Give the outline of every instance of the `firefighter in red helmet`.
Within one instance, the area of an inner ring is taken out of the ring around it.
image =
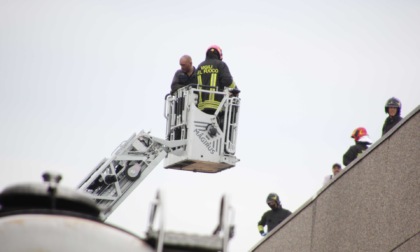
[[[355,142],[355,145],[351,146],[348,150],[343,156],[343,164],[347,166],[349,164],[358,157],[359,153],[360,154],[367,149],[372,142],[368,134],[366,129],[362,127],[359,127],[355,129],[351,135],[351,138],[354,138]]]
[[[219,46],[215,45],[211,45],[206,52],[206,59],[202,63],[198,65],[197,70],[197,76],[198,88],[203,89],[214,91],[223,91],[225,87],[232,88],[233,90],[232,94],[236,96],[239,92],[227,65],[223,60],[223,55],[222,50]],[[209,93],[201,92],[199,96],[198,108],[204,112],[209,113],[213,113],[218,107],[223,97],[224,96],[216,94],[211,96]]]

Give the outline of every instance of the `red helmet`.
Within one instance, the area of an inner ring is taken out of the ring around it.
[[[353,132],[351,136],[351,138],[354,138],[356,142],[357,141],[361,138],[361,137],[369,135],[368,134],[366,129],[362,127],[357,127],[359,128],[356,128]]]
[[[219,55],[219,59],[222,60],[223,60],[223,58],[222,49],[217,45],[211,45],[207,50],[207,52],[211,50],[214,51],[214,50],[218,52]]]

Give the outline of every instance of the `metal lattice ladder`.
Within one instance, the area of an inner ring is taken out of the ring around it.
[[[153,137],[142,130],[138,135],[134,134],[127,140],[120,144],[109,159],[103,159],[93,170],[82,183],[78,186],[78,190],[86,193],[95,200],[98,205],[102,210],[102,219],[105,220],[128,196],[166,156],[168,152],[170,152],[178,147],[186,144],[186,140],[169,141]]]

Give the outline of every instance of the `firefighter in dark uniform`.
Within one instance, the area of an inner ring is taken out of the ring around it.
[[[401,111],[401,102],[396,98],[392,97],[386,102],[385,109],[385,113],[389,114],[384,123],[382,130],[382,135],[384,135],[399,122],[403,119],[400,115]]]
[[[361,127],[359,127],[354,130],[351,136],[352,139],[353,137],[355,141],[355,145],[351,146],[343,156],[343,164],[347,166],[349,164],[354,160],[358,157],[357,156],[367,149],[372,142],[368,135],[368,134],[365,128]]]
[[[207,90],[216,91],[223,91],[227,87],[234,89],[231,93],[236,96],[239,93],[231,75],[228,67],[226,63],[222,61],[223,57],[222,51],[220,47],[216,45],[212,45],[207,49],[206,54],[206,58],[197,68],[197,78],[198,88]],[[204,112],[209,113],[213,113],[218,107],[223,97],[222,95],[205,93],[200,91],[199,96],[198,108]]]
[[[280,202],[279,197],[276,193],[270,193],[267,198],[266,202],[271,209],[271,210],[268,211],[264,213],[261,219],[258,223],[258,230],[262,236],[264,236],[273,229],[291,214],[289,210],[282,208],[282,206]],[[266,225],[267,227],[267,233],[263,230]]]
[[[193,65],[192,62],[192,58],[188,55],[183,55],[180,59],[179,63],[181,67],[181,69],[177,70],[175,74],[174,75],[171,85],[171,94],[174,95],[174,94],[178,89],[190,84],[196,84],[197,82],[196,69]]]

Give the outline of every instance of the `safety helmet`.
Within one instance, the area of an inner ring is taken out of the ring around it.
[[[217,52],[218,56],[219,54],[219,59],[222,60],[223,60],[223,58],[222,49],[217,45],[211,45],[207,50],[206,52],[210,52],[209,51],[213,52]]]
[[[393,108],[397,108],[397,114],[401,113],[400,112],[401,106],[401,102],[397,98],[393,97],[389,99],[388,99],[385,105],[385,112],[388,113],[388,108],[392,107]]]
[[[360,127],[356,128],[353,132],[351,136],[351,138],[354,138],[356,142],[357,141],[361,138],[361,137],[366,136],[368,135],[367,130],[363,127]]]
[[[281,204],[279,198],[279,196],[275,193],[270,193],[267,197],[266,201],[267,205],[269,202],[273,202],[273,201],[277,203],[277,207],[279,207]]]

